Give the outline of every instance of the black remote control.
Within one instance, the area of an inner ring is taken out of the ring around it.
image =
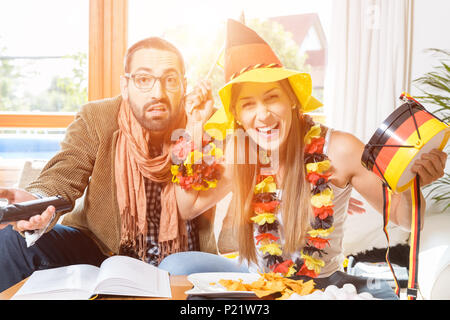
[[[57,212],[68,211],[72,209],[71,203],[60,196],[53,196],[19,203],[11,204],[0,208],[0,223],[5,223],[17,221],[22,220],[27,220],[33,216],[42,214],[46,210],[48,206],[53,205]]]

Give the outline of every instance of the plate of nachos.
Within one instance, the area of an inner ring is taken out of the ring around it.
[[[226,272],[222,273],[197,273],[189,275],[187,279],[195,286],[184,293],[190,295],[196,295],[212,297],[251,298],[258,298],[265,299],[269,298],[278,299],[287,299],[294,293],[301,296],[308,295],[316,291],[314,280],[305,281],[286,278],[276,273],[241,273]]]
[[[197,273],[191,274],[187,277],[188,281],[192,283],[194,287],[184,293],[191,295],[200,295],[212,297],[255,297],[255,294],[251,291],[247,290],[247,286],[253,282],[258,280],[260,274],[250,273],[224,272],[215,273],[213,272],[209,273]]]

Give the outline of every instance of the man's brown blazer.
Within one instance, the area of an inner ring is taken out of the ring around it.
[[[116,145],[119,129],[117,121],[117,117],[122,98],[120,96],[112,98],[91,102],[81,107],[74,120],[67,129],[65,137],[61,143],[61,150],[46,164],[38,178],[26,187],[27,191],[47,196],[60,195],[71,201],[75,207],[73,211],[64,215],[62,224],[79,229],[92,238],[99,246],[102,252],[107,255],[118,254],[120,239],[120,218],[116,194],[114,164]],[[199,216],[197,220],[199,228],[200,250],[207,252],[216,252],[212,223],[213,219],[214,208]],[[59,217],[53,220],[53,226]]]

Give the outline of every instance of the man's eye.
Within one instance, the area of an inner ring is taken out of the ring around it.
[[[169,84],[176,84],[178,79],[176,76],[168,76],[166,79],[166,83]]]
[[[140,85],[148,85],[153,81],[153,77],[147,76],[137,76],[135,79],[136,82]]]

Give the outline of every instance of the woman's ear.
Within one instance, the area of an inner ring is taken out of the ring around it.
[[[230,107],[230,111],[233,116],[235,121],[237,125],[242,126],[242,124],[239,119],[236,113],[235,107],[231,108]]]

